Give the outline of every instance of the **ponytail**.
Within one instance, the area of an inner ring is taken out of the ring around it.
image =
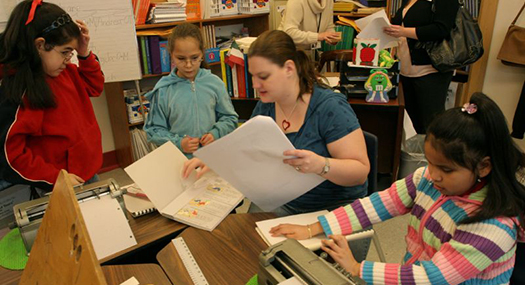
[[[475,215],[464,220],[460,223],[468,224],[500,216],[513,217],[519,216],[521,227],[525,226],[524,214],[525,204],[525,187],[518,182],[516,175],[519,169],[525,165],[523,155],[511,139],[510,134],[504,115],[494,101],[482,93],[474,93],[470,99],[470,103],[463,107],[450,109],[439,115],[432,121],[427,131],[427,140],[449,160],[477,174],[477,167],[484,157],[490,157],[492,168],[490,174],[486,177],[488,188],[487,196],[479,210]]]
[[[519,183],[516,176],[520,168],[524,166],[523,154],[512,140],[505,117],[501,110],[494,101],[482,93],[474,93],[470,99],[470,103],[476,105],[478,110],[474,115],[483,130],[485,130],[488,156],[490,156],[492,167],[491,173],[489,175],[489,190],[481,210],[473,217],[464,221],[465,223],[479,221],[501,215],[509,217],[519,216],[521,226],[525,229],[525,186]]]
[[[321,76],[315,67],[306,53],[302,50],[296,50],[296,64],[298,73],[300,89],[299,98],[302,98],[302,94],[311,93],[315,84],[319,85],[325,88],[331,88],[320,80]]]

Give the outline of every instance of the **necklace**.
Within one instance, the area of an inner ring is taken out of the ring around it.
[[[278,105],[285,118],[286,119],[283,119],[281,123],[282,125],[283,130],[286,131],[291,125],[290,120],[289,122],[288,117],[291,117],[293,114],[296,108],[297,104],[299,100],[298,99],[295,103],[293,108],[289,115],[290,116],[286,116],[285,112],[284,111],[280,105],[280,104]]]

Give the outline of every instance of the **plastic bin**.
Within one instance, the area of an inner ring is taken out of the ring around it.
[[[424,147],[425,135],[418,134],[406,140],[403,144],[401,148],[401,157],[399,170],[398,175],[398,179],[403,178],[412,173],[417,169],[421,167],[425,166],[429,163],[426,160],[424,152]]]

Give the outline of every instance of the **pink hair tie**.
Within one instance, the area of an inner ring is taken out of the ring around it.
[[[28,17],[27,21],[26,21],[25,25],[28,25],[34,19],[34,15],[37,7],[38,6],[42,5],[43,0],[33,0],[30,11]]]
[[[477,105],[472,103],[465,103],[461,109],[463,113],[464,111],[470,115],[476,113],[478,109],[477,110]]]

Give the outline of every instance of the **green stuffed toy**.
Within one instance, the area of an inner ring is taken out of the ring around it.
[[[386,93],[392,89],[392,84],[388,76],[386,69],[371,69],[371,74],[365,83],[364,88],[370,93],[366,97],[366,102],[381,103],[387,103],[389,100],[388,94]],[[377,93],[379,93],[379,98],[376,98]]]
[[[379,54],[379,63],[380,67],[388,68],[392,67],[395,62],[397,62],[386,49],[382,50],[381,50]]]

